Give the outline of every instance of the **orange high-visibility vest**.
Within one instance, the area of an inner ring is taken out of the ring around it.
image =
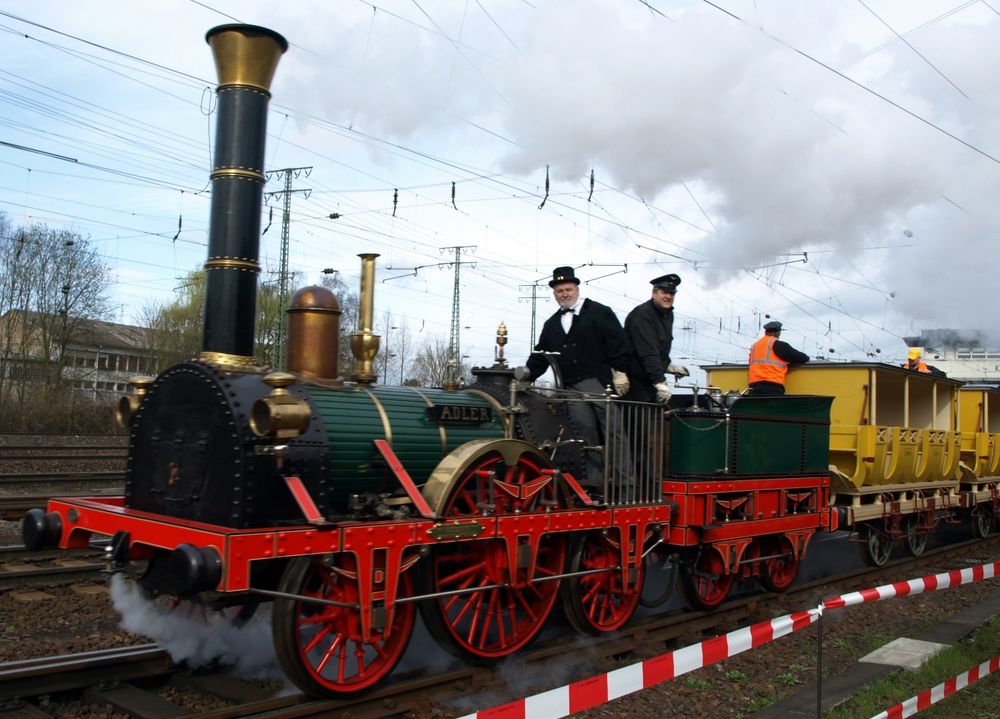
[[[913,370],[923,373],[930,373],[930,370],[927,365],[923,360],[919,360],[917,368],[910,367],[908,362],[901,365],[904,369],[905,368]]]
[[[764,381],[784,385],[789,363],[776,356],[773,352],[773,345],[777,338],[765,335],[751,346],[749,354],[749,384]]]

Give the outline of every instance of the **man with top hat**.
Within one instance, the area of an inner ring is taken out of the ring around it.
[[[675,274],[667,274],[651,280],[652,290],[650,299],[634,308],[627,317],[624,327],[629,346],[630,366],[628,377],[631,389],[626,399],[637,401],[666,403],[671,398],[671,391],[666,381],[666,375],[685,376],[689,374],[687,367],[671,362],[672,331],[674,315],[674,300],[681,278]]]
[[[765,334],[751,346],[749,353],[749,387],[751,396],[776,396],[785,394],[785,379],[789,366],[805,363],[809,361],[808,355],[793,348],[787,343],[779,340],[782,329],[782,323],[777,321],[769,321],[763,327]]]
[[[556,268],[549,283],[559,308],[543,325],[535,351],[527,360],[525,381],[537,380],[549,367],[549,361],[544,353],[559,353],[550,356],[558,370],[563,387],[594,395],[602,395],[606,386],[613,385],[618,395],[628,392],[626,342],[621,324],[611,307],[580,296],[579,281],[570,265]],[[569,405],[571,416],[580,429],[583,439],[592,446],[604,445],[604,410],[578,401]],[[594,487],[603,481],[602,462],[594,453],[588,453],[587,483]]]

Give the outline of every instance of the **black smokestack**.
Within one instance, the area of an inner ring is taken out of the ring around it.
[[[204,266],[206,271],[206,296],[202,350],[197,359],[229,368],[253,368],[257,276],[260,272],[259,257],[260,214],[265,177],[263,169],[267,112],[270,84],[280,56],[287,50],[287,40],[269,29],[250,25],[230,24],[213,28],[205,37],[212,48],[219,77],[215,158],[212,175],[212,196],[208,258]]]

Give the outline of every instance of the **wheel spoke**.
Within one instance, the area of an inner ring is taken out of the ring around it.
[[[368,688],[390,673],[402,655],[413,628],[416,608],[412,603],[398,604],[392,609],[392,619],[389,625],[367,637],[362,634],[360,607],[320,607],[305,601],[279,599],[275,602],[272,620],[279,659],[286,674],[301,688],[312,695],[343,696]],[[308,557],[295,558],[288,566],[279,585],[279,591],[350,604],[357,603],[359,594],[355,559],[353,553],[331,555],[337,571],[331,572],[319,559]],[[404,572],[400,577],[399,596],[413,595],[409,575]]]
[[[446,592],[455,588],[481,589],[461,597],[442,597],[421,607],[426,623],[434,636],[451,651],[478,661],[494,661],[523,647],[539,632],[558,595],[560,581],[524,582],[510,566],[506,541],[502,539],[458,542],[455,547],[443,545],[436,548],[428,574],[427,593]],[[441,514],[449,519],[482,514],[474,498],[490,496],[492,482],[502,482],[511,489],[496,488],[495,513],[499,516],[515,513],[528,514],[550,509],[539,504],[539,498],[559,496],[548,486],[527,499],[519,499],[519,489],[547,479],[541,470],[550,466],[545,457],[523,445],[506,448],[501,445],[514,440],[498,440],[495,449],[488,445],[477,449],[480,454],[465,462],[463,471],[453,478]],[[556,576],[565,572],[565,541],[557,533],[542,539],[545,548],[538,549],[533,579]],[[504,460],[513,455],[516,460]]]

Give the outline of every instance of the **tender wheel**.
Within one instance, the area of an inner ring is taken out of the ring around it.
[[[993,517],[986,511],[980,508],[971,515],[971,526],[974,538],[986,538],[991,534],[993,526]]]
[[[291,562],[282,577],[278,591],[343,603],[350,606],[322,604],[290,599],[279,599],[274,602],[272,621],[273,637],[280,664],[288,677],[305,692],[316,695],[341,696],[365,690],[378,682],[391,672],[404,652],[414,626],[415,610],[413,603],[397,604],[388,625],[380,629],[374,628],[366,640],[361,633],[358,587],[354,554],[344,553],[335,556],[332,564],[316,557],[298,557]],[[400,596],[411,594],[409,574],[403,573],[400,586]]]
[[[559,594],[560,581],[531,581],[564,573],[567,543],[561,535],[544,536],[540,544],[533,578],[525,577],[522,569],[511,570],[506,543],[501,540],[467,540],[435,546],[424,579],[426,593],[465,592],[422,603],[421,612],[431,634],[452,653],[478,663],[490,663],[517,651],[534,639],[547,619]],[[473,447],[448,482],[439,514],[451,519],[491,515],[536,514],[568,505],[566,500],[543,470],[549,467],[547,459],[536,450],[523,442],[503,440]]]
[[[620,568],[622,561],[621,545],[600,529],[581,534],[573,540],[568,571],[572,573],[590,570],[610,570],[604,572],[572,578],[564,582],[562,594],[563,606],[570,623],[579,631],[594,634],[617,630],[631,619],[639,603],[643,584],[644,562],[638,566],[639,575],[631,588],[624,587]]]
[[[693,609],[709,610],[719,606],[727,597],[734,581],[734,574],[725,574],[723,562],[718,552],[710,547],[706,546],[698,550],[694,557],[689,561],[681,563],[679,577],[679,585],[682,597],[687,605]]]
[[[661,606],[670,598],[677,583],[677,566],[673,559],[664,553],[654,550],[646,555],[643,582],[643,587],[639,602],[642,607],[655,608]]]
[[[878,567],[884,566],[888,562],[892,548],[892,540],[879,531],[873,525],[867,524],[860,528],[859,533],[861,540],[859,547],[861,557],[868,565]]]
[[[800,560],[793,559],[793,548],[788,538],[784,536],[764,537],[760,543],[761,556],[775,557],[764,561],[759,577],[759,583],[765,591],[777,593],[786,591],[794,581],[800,568]]]
[[[919,523],[916,517],[912,517],[907,521],[906,528],[906,533],[904,545],[908,553],[915,557],[920,556],[926,548],[928,537],[928,533],[920,531],[919,527]]]

